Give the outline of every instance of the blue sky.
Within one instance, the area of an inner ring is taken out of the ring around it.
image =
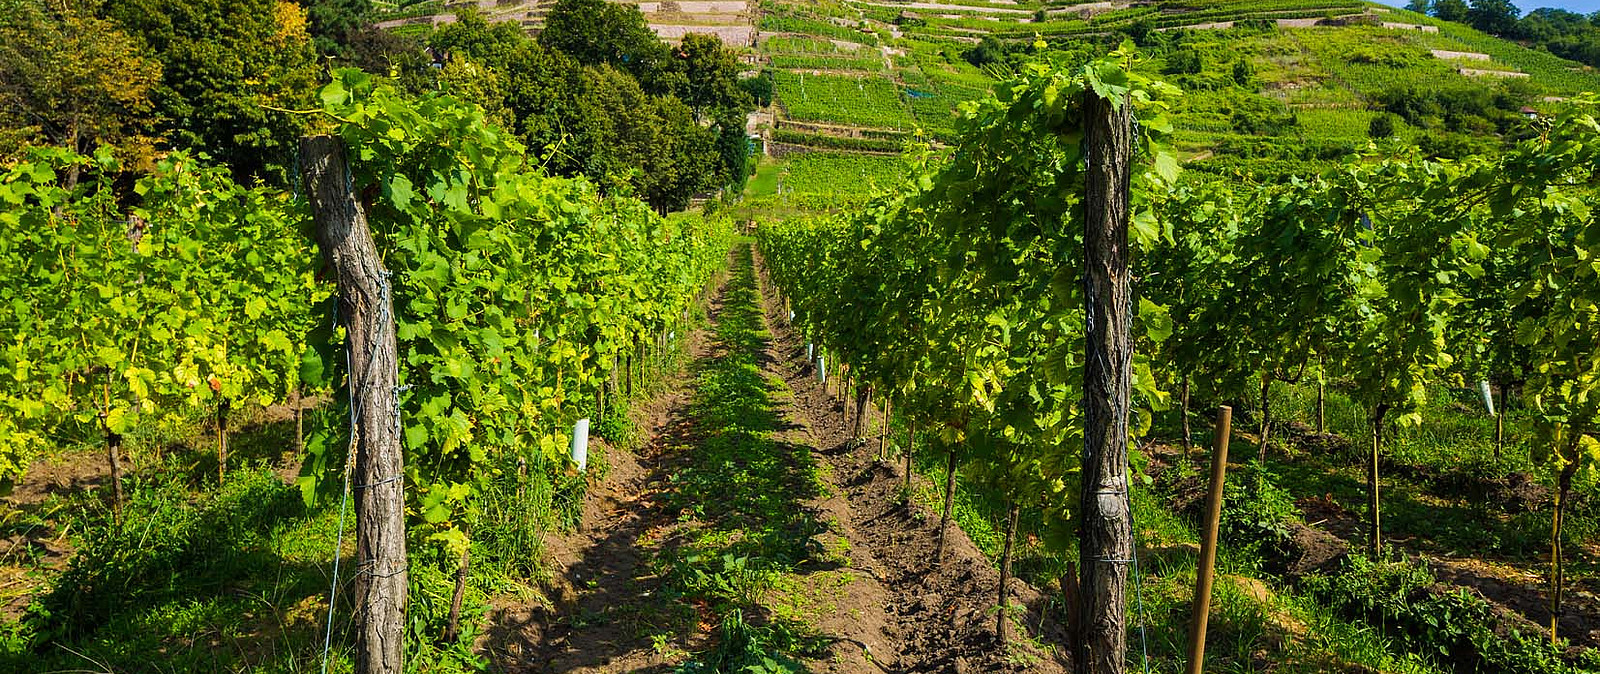
[[[1585,14],[1589,14],[1600,10],[1600,0],[1513,0],[1513,4],[1525,12],[1542,7],[1554,7]],[[1405,6],[1410,0],[1376,0],[1385,4],[1400,7]]]

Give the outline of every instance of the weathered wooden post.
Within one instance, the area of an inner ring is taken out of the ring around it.
[[[1121,674],[1125,668],[1125,595],[1133,549],[1128,494],[1128,421],[1130,401],[1132,343],[1130,329],[1131,288],[1128,249],[1130,170],[1132,134],[1131,100],[1107,100],[1091,89],[1085,93],[1084,116],[1087,172],[1084,208],[1084,283],[1086,310],[1084,388],[1085,447],[1082,459],[1080,555],[1080,625],[1084,633],[1077,646],[1073,665],[1079,674]]]
[[[342,142],[333,136],[302,137],[299,148],[302,175],[315,220],[315,237],[338,283],[339,319],[346,327],[349,352],[348,391],[353,412],[351,430],[356,501],[355,670],[358,674],[399,674],[403,669],[403,636],[408,582],[404,519],[403,462],[399,434],[397,348],[394,323],[392,288],[351,181]]]

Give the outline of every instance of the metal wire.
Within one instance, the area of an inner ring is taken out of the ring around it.
[[[1147,619],[1142,600],[1142,580],[1138,558],[1137,529],[1130,492],[1124,492],[1128,511],[1132,542],[1132,557],[1136,604],[1136,609],[1139,616],[1139,624],[1140,642],[1143,660],[1142,669],[1145,674],[1149,674],[1149,668],[1150,664],[1146,631]]]
[[[358,421],[366,395],[356,395],[360,387],[368,381],[373,370],[373,355],[377,350],[380,330],[373,330],[369,335],[364,372],[361,378],[356,378],[353,370],[352,357],[353,348],[346,348],[346,371],[349,375],[350,405],[349,425],[350,433],[348,439],[339,520],[334,551],[333,573],[330,590],[328,615],[325,631],[321,667],[322,674],[327,674],[335,605],[339,578],[339,566],[356,449]],[[379,285],[383,297],[380,306],[381,310],[377,320],[379,324],[390,318],[389,307],[392,302],[392,293],[389,281],[390,273],[385,270],[380,276]],[[390,393],[394,396],[395,424],[399,423],[399,393],[408,387],[396,387]],[[398,480],[403,476],[396,476],[361,486],[367,488]],[[374,577],[389,577],[403,572],[408,568],[403,565],[400,569],[384,576]],[[335,306],[334,325],[337,329],[337,302]]]

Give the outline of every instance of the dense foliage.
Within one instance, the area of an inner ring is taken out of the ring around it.
[[[588,180],[549,177],[535,166],[514,136],[484,122],[481,112],[446,95],[415,102],[386,84],[355,71],[342,71],[322,93],[328,114],[342,121],[338,131],[352,149],[357,190],[373,190],[373,221],[388,223],[377,238],[394,283],[402,388],[401,402],[410,494],[422,519],[436,529],[431,535],[457,546],[466,544],[461,519],[489,479],[521,458],[533,466],[560,464],[570,426],[635,346],[680,323],[708,278],[720,265],[728,245],[726,223],[689,218],[662,219],[635,199],[604,199]],[[314,442],[307,478],[313,481],[329,476],[315,467],[336,465],[317,454],[341,445]],[[333,374],[342,367],[335,358],[314,369]]]
[[[965,448],[961,463],[1004,490],[1009,501],[1043,511],[1050,539],[1061,545],[1069,540],[1070,504],[1082,430],[1080,414],[1083,302],[1077,277],[1082,264],[1081,103],[1086,96],[1130,97],[1141,122],[1139,184],[1160,186],[1176,171],[1170,156],[1153,152],[1150,140],[1168,127],[1163,114],[1169,87],[1129,74],[1132,53],[1124,51],[1082,69],[1033,64],[987,99],[964,106],[950,162],[921,172],[899,192],[881,198],[852,215],[765,227],[758,233],[773,276],[791,302],[799,324],[821,349],[920,426],[933,429],[949,451]],[[1141,199],[1133,234],[1140,247],[1150,247],[1163,235]],[[1163,404],[1145,359],[1135,362],[1136,387],[1147,406]],[[1141,302],[1144,338],[1164,337],[1165,311]]]

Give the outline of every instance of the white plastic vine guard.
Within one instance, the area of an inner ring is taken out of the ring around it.
[[[590,418],[578,419],[574,425],[570,452],[572,460],[577,466],[579,471],[586,471]]]
[[[1491,417],[1496,416],[1496,411],[1490,385],[1487,380],[1479,380],[1479,389],[1488,413]]]
[[[812,343],[808,343],[806,347],[807,359],[809,361],[815,360],[814,353],[814,347]]]
[[[827,382],[827,373],[825,357],[819,355],[817,359],[819,376],[821,383],[826,384]]]

